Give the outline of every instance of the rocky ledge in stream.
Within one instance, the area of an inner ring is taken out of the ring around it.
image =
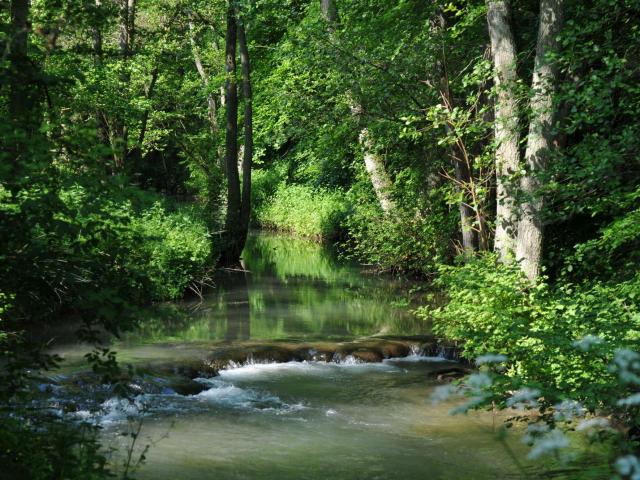
[[[401,359],[407,357],[438,357],[450,361],[434,367],[430,376],[443,381],[462,376],[470,371],[461,359],[457,345],[439,343],[433,336],[386,336],[384,337],[368,337],[355,340],[338,342],[322,341],[301,342],[297,341],[245,341],[216,344],[205,358],[170,363],[160,362],[151,363],[137,369],[155,375],[174,378],[172,383],[178,393],[187,390],[197,390],[197,386],[192,380],[199,377],[215,377],[220,370],[250,363],[283,363],[293,361],[315,361],[341,363],[347,362],[364,363],[376,363],[388,359]],[[182,383],[176,384],[175,377],[184,379]]]
[[[406,357],[410,355],[433,356],[439,356],[450,360],[459,361],[458,349],[451,345],[444,345],[436,341],[434,337],[428,336],[394,337],[386,336],[384,337],[369,337],[350,341],[338,342],[319,341],[313,342],[305,342],[271,341],[267,342],[255,341],[236,342],[232,344],[216,346],[208,356],[206,362],[209,367],[218,370],[223,369],[232,364],[243,364],[249,362],[273,362],[280,363],[292,361],[320,361],[341,363],[347,360],[368,363],[380,362],[385,359]]]
[[[129,395],[150,394],[170,395],[175,394],[184,396],[195,395],[209,388],[201,379],[216,377],[221,370],[253,363],[282,363],[294,361],[312,361],[342,363],[374,363],[389,359],[400,362],[418,360],[422,357],[437,357],[450,361],[433,362],[427,377],[436,381],[450,381],[471,372],[469,366],[461,361],[457,346],[443,344],[431,336],[386,337],[370,337],[340,342],[318,341],[303,342],[295,341],[244,341],[229,343],[220,343],[212,346],[209,354],[199,358],[169,362],[157,361],[135,365],[135,375],[120,379],[120,385],[126,385]],[[102,384],[100,376],[90,372],[83,372],[70,375],[53,375],[39,384],[40,392],[47,397],[55,396],[56,402],[51,407],[67,411],[86,410],[105,401],[116,393],[112,384]]]

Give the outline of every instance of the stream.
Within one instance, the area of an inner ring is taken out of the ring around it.
[[[524,457],[525,448],[514,435],[508,447],[496,440],[496,430],[502,420],[487,412],[450,416],[451,403],[432,404],[430,394],[443,380],[437,373],[465,368],[425,347],[429,334],[428,326],[411,314],[408,304],[416,289],[415,283],[362,273],[358,267],[337,259],[329,250],[311,242],[273,234],[251,234],[243,256],[246,272],[220,272],[214,280],[216,288],[199,299],[165,305],[148,313],[137,330],[112,343],[120,361],[140,367],[139,393],[133,402],[97,395],[80,380],[74,380],[75,417],[102,425],[101,441],[113,451],[111,461],[116,471],[122,472],[131,446],[133,467],[144,453],[145,460],[132,469],[134,478],[144,479],[422,479],[472,479],[519,478],[520,473],[510,454]],[[53,350],[67,360],[56,378],[68,379],[82,374],[83,346],[60,341]],[[187,371],[186,389],[176,388],[176,377]],[[133,448],[129,433],[140,430]]]

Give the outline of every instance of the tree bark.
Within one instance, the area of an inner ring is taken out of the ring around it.
[[[368,128],[364,127],[360,130],[359,137],[359,142],[361,146],[366,170],[369,176],[371,183],[380,206],[384,214],[387,215],[395,209],[395,204],[391,196],[391,191],[393,183],[385,168],[383,158],[375,151],[375,143]],[[320,0],[321,15],[327,24],[329,32],[334,32],[339,21],[339,16],[335,0]],[[353,115],[358,121],[358,123],[362,123],[363,109],[362,105],[356,102],[350,91],[348,96],[352,99],[350,109]]]
[[[392,183],[385,169],[382,157],[375,151],[375,147],[369,131],[366,127],[360,131],[359,140],[363,150],[363,156],[366,170],[368,174],[381,208],[384,213],[388,215],[395,209],[395,204],[390,195]]]
[[[12,0],[10,12],[11,18],[11,37],[9,41],[9,58],[11,65],[9,111],[11,118],[19,129],[29,132],[36,128],[32,118],[37,100],[36,89],[34,84],[33,69],[28,58],[28,40],[30,28],[28,19],[29,13],[29,0]]]
[[[478,248],[478,236],[474,228],[474,220],[476,213],[471,206],[472,202],[468,190],[475,188],[472,183],[471,161],[462,141],[451,124],[448,121],[445,125],[447,135],[456,137],[456,143],[450,146],[450,156],[455,172],[456,187],[462,198],[458,206],[460,218],[460,230],[463,254],[466,257],[470,257]],[[442,57],[438,62],[439,92],[446,110],[451,111],[454,106],[454,100],[451,93],[446,64],[444,49]],[[432,25],[432,29],[436,31],[444,31],[446,24],[443,14],[439,12]]]
[[[103,38],[101,29],[97,20],[102,14],[102,0],[95,0],[95,15],[94,20],[96,23],[93,27],[93,45],[94,65],[98,68],[102,65],[103,59]],[[104,146],[106,151],[110,146],[110,137],[109,126],[104,111],[99,107],[95,111],[97,125],[98,129],[97,133],[99,142]]]
[[[130,75],[127,67],[127,63],[131,55],[135,29],[135,22],[136,0],[120,0],[119,51],[123,63],[120,78],[123,86],[129,85]],[[112,146],[115,166],[117,170],[123,170],[128,152],[128,129],[123,114],[117,114],[113,120]]]
[[[190,35],[190,41],[194,58],[195,65],[203,86],[207,91],[207,109],[211,133],[214,138],[218,138],[219,128],[217,117],[217,110],[216,97],[209,89],[210,78],[205,69],[197,46],[191,12],[187,12],[189,19],[188,23]],[[218,155],[220,167],[222,172],[226,172],[226,167],[222,149],[218,147]],[[224,107],[224,89],[223,87],[220,96],[220,103]]]
[[[516,46],[510,23],[509,0],[488,0],[487,18],[494,69],[494,81],[497,92],[494,127],[497,147],[495,160],[496,166],[496,227],[494,248],[504,263],[509,263],[513,260],[516,248],[517,230],[516,189],[513,183],[514,174],[519,170],[520,158],[519,143],[520,139],[519,124],[519,111],[516,91],[517,73],[517,59]]]
[[[225,239],[219,264],[226,266],[235,265],[239,262],[240,251],[238,240],[242,230],[240,223],[241,204],[240,185],[237,162],[238,155],[237,130],[238,105],[236,71],[236,57],[237,25],[234,7],[230,4],[227,9],[227,27],[225,44],[226,64],[225,102],[226,106],[226,130],[225,159],[227,182],[227,208],[225,226]]]
[[[332,29],[335,28],[339,20],[338,12],[337,7],[334,0],[320,0],[320,6],[323,17]]]
[[[543,225],[541,215],[543,199],[539,192],[541,185],[540,175],[544,173],[553,144],[553,131],[554,114],[553,103],[558,74],[557,66],[553,60],[549,58],[549,54],[558,50],[557,38],[562,26],[564,0],[540,0],[540,17],[532,84],[533,96],[530,102],[531,117],[525,157],[527,172],[521,183],[521,189],[526,200],[522,206],[522,214],[518,227],[516,258],[520,263],[522,270],[532,282],[539,276],[541,263],[543,239]]]
[[[240,252],[244,247],[248,232],[251,210],[251,177],[253,153],[253,121],[252,98],[252,89],[250,75],[251,71],[249,54],[244,25],[240,22],[238,26],[238,37],[240,53],[243,83],[244,119],[244,144],[242,164],[242,173],[243,177],[242,188],[242,196],[240,220],[242,230],[240,239],[241,245]]]
[[[208,89],[209,83],[209,77],[204,67],[197,47],[192,18],[190,13],[188,13],[189,19],[190,43],[191,43],[196,69],[201,79],[201,83],[205,89]],[[217,135],[218,130],[217,115],[217,108],[214,97],[209,91],[207,96],[208,112],[211,131],[213,135]]]

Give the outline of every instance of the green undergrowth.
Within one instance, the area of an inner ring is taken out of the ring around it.
[[[342,223],[350,208],[346,196],[338,190],[316,189],[307,185],[289,184],[281,182],[276,185],[269,183],[270,178],[263,174],[257,173],[253,188],[257,191],[255,197],[258,200],[254,208],[254,223],[263,228],[287,232],[321,241],[332,242],[342,235]]]

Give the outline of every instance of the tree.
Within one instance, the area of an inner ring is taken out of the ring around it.
[[[242,189],[240,219],[241,235],[241,240],[243,249],[247,236],[251,213],[251,176],[253,156],[253,114],[250,58],[248,48],[246,37],[245,26],[243,20],[239,17],[238,30],[238,39],[240,50],[241,65],[243,84],[244,120],[244,137],[242,165]]]
[[[556,61],[551,57],[558,49],[558,36],[562,27],[564,0],[541,0],[540,7],[538,33],[532,84],[533,95],[530,102],[530,122],[525,157],[526,173],[522,179],[521,187],[525,200],[522,206],[522,215],[518,227],[516,258],[526,276],[533,281],[539,276],[541,263],[543,239],[543,222],[542,217],[543,199],[540,193],[541,184],[540,175],[544,173],[553,147],[554,97],[558,80],[558,71]]]
[[[227,209],[225,225],[224,246],[219,263],[224,266],[238,265],[246,240],[250,216],[251,168],[253,149],[252,103],[249,56],[244,26],[239,24],[238,13],[231,3],[227,6],[227,28],[225,41],[226,47],[226,130],[225,169],[227,180]],[[240,39],[241,62],[243,77],[243,93],[245,105],[244,131],[245,139],[244,152],[242,164],[243,170],[243,183],[241,192],[240,179],[238,169],[238,102],[236,72],[236,43]]]
[[[384,161],[382,157],[376,149],[375,142],[368,128],[364,125],[360,131],[358,139],[362,149],[363,160],[373,188],[381,208],[384,214],[388,214],[395,209],[395,203],[390,194],[393,183],[385,168]],[[326,22],[331,35],[338,26],[339,16],[335,0],[320,0],[321,13]],[[348,96],[351,101],[351,112],[357,120],[359,124],[363,123],[364,112],[363,108],[356,99],[352,92],[348,92]]]
[[[520,159],[519,143],[520,139],[519,114],[516,88],[517,76],[517,50],[510,23],[509,0],[488,0],[487,19],[494,70],[494,82],[497,93],[495,105],[495,140],[497,147],[495,158],[496,168],[496,214],[495,249],[503,262],[511,262],[516,249],[517,223],[516,195],[513,178],[519,169]]]
[[[39,126],[35,116],[40,87],[37,83],[37,71],[29,60],[28,49],[30,26],[28,19],[29,15],[30,4],[29,0],[12,0],[10,13],[11,17],[11,24],[8,50],[11,72],[10,83],[9,113],[16,129],[26,132],[32,132]]]
[[[121,70],[120,79],[123,87],[129,87],[131,76],[129,70],[129,61],[132,54],[135,30],[136,10],[136,0],[119,0],[120,13],[119,34],[119,51],[121,59]],[[128,127],[125,117],[124,112],[119,112],[113,119],[112,137],[111,141],[113,152],[115,168],[120,171],[124,168],[128,153]]]

